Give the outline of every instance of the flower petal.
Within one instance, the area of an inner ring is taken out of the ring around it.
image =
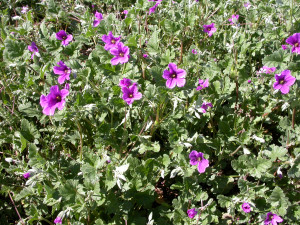
[[[177,86],[179,87],[183,87],[185,85],[186,81],[186,79],[184,78],[182,79],[180,78],[175,79],[177,80]]]
[[[177,82],[176,79],[170,78],[169,78],[166,83],[167,88],[170,88],[171,89],[175,87]]]
[[[203,157],[201,161],[199,161],[198,168],[199,173],[204,173],[207,167],[209,167],[209,162],[206,158],[205,160]]]

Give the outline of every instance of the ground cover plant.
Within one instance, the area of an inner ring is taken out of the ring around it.
[[[0,29],[0,85],[0,171],[0,224],[70,224],[74,225],[165,224],[300,224],[299,194],[300,158],[300,118],[299,114],[300,56],[300,9],[297,0],[262,0],[240,1],[205,0],[154,0],[102,1],[80,0],[61,1],[55,0],[34,1],[4,0],[0,3],[1,16]]]

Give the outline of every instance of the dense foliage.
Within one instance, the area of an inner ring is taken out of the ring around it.
[[[0,31],[0,149],[0,224],[70,224],[74,225],[157,224],[299,224],[300,218],[299,195],[300,159],[300,116],[299,112],[300,58],[300,7],[296,0],[254,0],[248,1],[202,0],[143,0],[111,1],[74,0],[66,1],[50,0],[38,1],[4,0],[0,3],[1,16]]]

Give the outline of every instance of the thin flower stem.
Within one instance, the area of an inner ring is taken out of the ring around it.
[[[82,159],[82,151],[83,147],[82,144],[83,146],[82,136],[82,132],[80,124],[78,120],[77,121],[77,126],[79,131],[80,137],[80,162]]]
[[[25,224],[25,223],[21,217],[15,204],[12,197],[11,196],[10,192],[8,192],[10,199],[13,204],[17,214],[18,214],[20,221],[21,219],[22,224],[26,225]]]
[[[47,223],[53,225],[51,224],[53,223],[48,220],[42,217],[39,217],[39,220],[47,222]]]
[[[238,152],[241,148],[243,146],[240,145],[235,151],[230,154],[230,156],[232,156]]]
[[[295,120],[296,110],[294,107],[292,117],[292,129],[295,129],[294,124],[295,126]]]
[[[178,62],[179,66],[182,62],[183,50],[183,40],[181,40],[181,48],[180,55],[179,64]]]

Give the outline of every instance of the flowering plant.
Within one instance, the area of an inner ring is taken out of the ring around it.
[[[0,198],[1,224],[70,224],[74,225],[157,224],[284,224],[299,225],[300,130],[299,101],[300,92],[299,23],[300,13],[296,1],[254,0],[242,1],[142,0],[120,1],[113,5],[111,0],[95,1],[31,1],[23,15],[22,8],[28,1],[3,1],[0,5],[1,28],[0,49],[0,147]]]

